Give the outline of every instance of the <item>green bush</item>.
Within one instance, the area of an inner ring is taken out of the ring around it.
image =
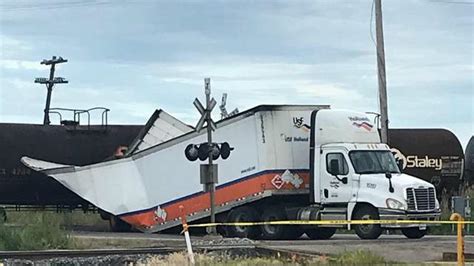
[[[15,227],[0,225],[0,250],[41,250],[48,249],[71,248],[73,244],[72,240],[67,233],[67,232],[62,229],[57,219],[52,219],[45,215],[40,214],[31,216],[30,223],[26,225]]]

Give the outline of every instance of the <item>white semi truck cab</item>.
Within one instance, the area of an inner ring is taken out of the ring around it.
[[[387,145],[381,142],[377,128],[373,126],[367,116],[363,113],[339,110],[314,110],[311,116],[310,165],[310,200],[315,205],[300,211],[299,218],[317,218],[323,220],[360,220],[364,219],[401,220],[414,219],[419,220],[437,220],[440,215],[440,209],[433,185],[418,178],[401,173],[393,155]],[[360,238],[374,239],[379,237],[382,232],[382,228],[401,228],[403,233],[410,238],[420,238],[426,233],[426,225],[388,225],[357,225],[353,227]]]

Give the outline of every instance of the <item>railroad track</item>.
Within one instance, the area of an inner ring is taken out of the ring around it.
[[[36,260],[44,259],[59,258],[92,257],[111,256],[115,255],[119,256],[142,255],[146,254],[157,255],[166,255],[177,252],[185,252],[185,246],[177,246],[175,247],[136,248],[126,249],[98,249],[76,250],[52,250],[30,251],[0,251],[0,259]],[[224,252],[233,253],[263,256],[271,256],[288,257],[290,258],[296,255],[300,257],[312,257],[318,254],[299,252],[295,252],[262,245],[246,244],[236,244],[234,245],[205,245],[193,246],[193,250],[197,252],[226,251]]]

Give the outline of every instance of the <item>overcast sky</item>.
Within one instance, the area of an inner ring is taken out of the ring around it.
[[[42,123],[46,90],[44,85],[33,84],[34,78],[48,76],[48,68],[38,63],[54,55],[65,57],[70,61],[58,67],[57,75],[67,78],[71,83],[55,87],[51,107],[86,108],[104,105],[112,110],[109,117],[111,123],[144,124],[155,109],[161,108],[190,124],[197,123],[198,115],[192,104],[194,97],[203,97],[203,78],[211,77],[214,97],[219,100],[223,92],[229,93],[228,109],[238,108],[244,110],[260,104],[329,104],[333,107],[363,111],[378,111],[375,46],[371,36],[376,31],[371,20],[372,0],[344,1],[314,0],[308,1],[216,1],[48,0],[1,0],[0,5],[0,122],[23,122]],[[467,0],[425,0],[411,1],[383,0],[383,9],[390,127],[445,128],[452,130],[465,147],[474,130],[474,27],[474,2]]]

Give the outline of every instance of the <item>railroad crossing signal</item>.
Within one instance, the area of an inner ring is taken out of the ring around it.
[[[200,113],[201,117],[196,126],[195,129],[198,134],[203,128],[206,122],[207,136],[207,142],[198,145],[194,144],[189,144],[185,149],[185,155],[188,160],[195,161],[199,158],[201,161],[208,160],[208,164],[200,164],[200,178],[201,182],[204,186],[204,191],[209,192],[210,200],[210,211],[211,223],[215,223],[215,184],[218,183],[218,169],[217,164],[213,164],[213,161],[219,158],[226,159],[230,156],[230,152],[234,149],[226,142],[220,144],[212,142],[212,131],[215,131],[217,127],[213,120],[212,121],[211,113],[213,109],[217,104],[214,98],[211,98],[210,78],[205,78],[204,80],[205,86],[206,108],[202,105],[200,101],[196,98],[193,103],[196,108]],[[208,233],[212,235],[217,234],[216,227],[211,225],[208,229]]]
[[[212,160],[217,160],[220,156],[224,161],[229,157],[231,152],[235,148],[230,147],[229,143],[226,142],[222,143],[213,143],[210,145],[207,143],[202,143],[197,145],[195,144],[189,144],[185,149],[185,154],[186,158],[190,161],[195,161],[198,159],[204,161],[210,157],[212,157]]]

